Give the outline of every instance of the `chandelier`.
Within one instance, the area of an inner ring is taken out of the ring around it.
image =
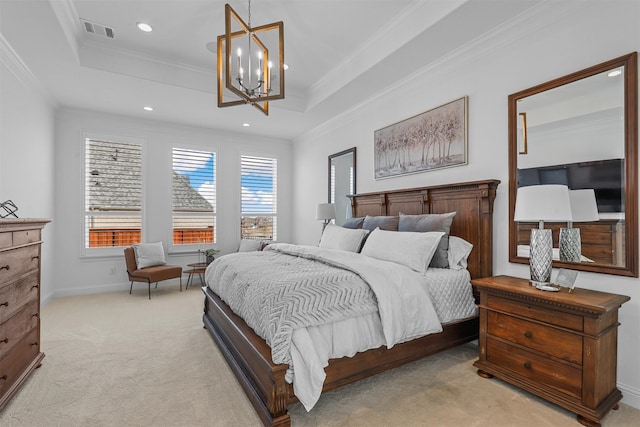
[[[251,0],[248,2],[248,23],[244,22],[229,4],[225,4],[225,34],[217,37],[217,79],[218,107],[226,107],[245,104],[251,104],[268,116],[269,110],[268,101],[284,99],[284,48],[283,25],[282,21],[251,28]]]

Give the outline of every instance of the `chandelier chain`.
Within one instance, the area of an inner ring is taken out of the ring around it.
[[[248,21],[247,25],[250,29],[251,27],[251,0],[248,0]]]

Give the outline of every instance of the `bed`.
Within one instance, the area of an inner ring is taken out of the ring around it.
[[[468,270],[472,279],[492,275],[492,223],[493,205],[499,180],[486,180],[472,182],[352,195],[352,217],[397,215],[401,213],[409,215],[456,212],[451,228],[451,235],[460,237],[475,246],[468,258]],[[263,423],[270,426],[289,426],[290,422],[287,406],[298,401],[291,384],[286,381],[288,365],[272,363],[272,349],[238,316],[208,286],[203,288],[205,295],[203,322],[205,326],[220,349]],[[322,389],[325,392],[464,343],[476,339],[478,335],[478,320],[476,316],[444,324],[440,333],[432,334],[395,345],[391,348],[380,347],[358,353],[351,357],[332,359],[324,370],[326,375]]]

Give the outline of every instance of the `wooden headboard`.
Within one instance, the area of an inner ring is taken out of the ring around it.
[[[468,268],[472,278],[492,276],[493,232],[493,205],[499,180],[477,181],[408,189],[358,194],[350,196],[352,203],[352,217],[374,216],[406,214],[420,214],[456,212],[452,225],[450,234],[460,237],[473,244],[474,247],[468,259]]]

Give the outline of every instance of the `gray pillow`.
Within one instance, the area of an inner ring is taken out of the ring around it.
[[[256,239],[241,239],[241,241],[239,247],[238,252],[247,252],[258,251],[262,250],[263,243],[262,240]]]
[[[367,215],[364,220],[362,228],[371,231],[375,230],[377,228],[388,231],[398,231],[399,220],[399,216],[371,216]]]
[[[430,232],[435,231],[444,232],[445,234],[441,239],[429,266],[435,268],[449,268],[448,255],[449,239],[449,235],[452,222],[457,212],[449,212],[451,213],[439,214],[407,215],[400,213],[398,227],[398,231],[403,232]]]
[[[355,218],[348,218],[342,226],[342,227],[352,229],[362,229],[363,227],[364,217],[359,217]]]

